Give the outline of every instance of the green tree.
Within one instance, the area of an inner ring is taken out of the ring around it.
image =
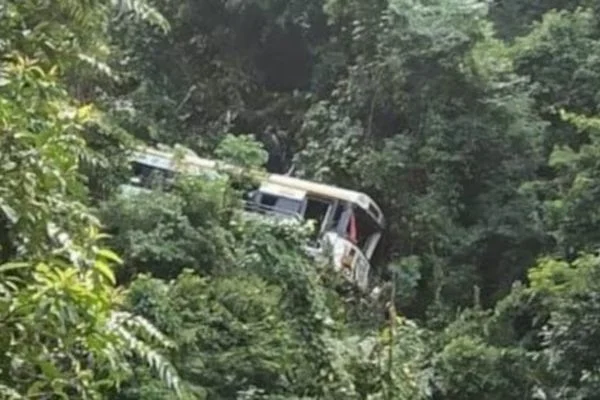
[[[123,373],[129,370],[132,357],[138,356],[158,371],[161,378],[178,391],[178,379],[168,362],[157,354],[151,343],[169,346],[170,342],[148,322],[123,310],[112,269],[120,260],[114,253],[100,246],[99,223],[88,208],[85,188],[79,168],[80,160],[93,157],[83,138],[84,127],[98,122],[99,116],[92,104],[82,105],[69,94],[68,71],[85,58],[85,52],[98,50],[96,40],[102,40],[102,24],[108,23],[112,8],[109,3],[62,1],[55,4],[33,1],[9,2],[0,6],[2,44],[0,48],[0,156],[3,180],[0,184],[0,234],[2,251],[0,313],[3,334],[0,344],[0,355],[3,367],[0,376],[0,391],[4,398],[101,398],[104,389],[118,384]]]
[[[353,56],[328,99],[313,105],[306,115],[302,131],[306,146],[297,154],[298,173],[340,185],[362,189],[377,198],[385,210],[389,225],[382,264],[393,260],[402,265],[409,259],[419,259],[421,283],[416,296],[406,310],[423,317],[427,308],[440,299],[450,307],[470,305],[473,295],[464,287],[480,286],[485,304],[492,304],[510,289],[512,281],[522,277],[544,243],[544,235],[531,217],[535,202],[518,192],[521,184],[535,178],[538,156],[534,147],[544,125],[535,114],[526,84],[515,72],[509,49],[496,39],[484,6],[478,2],[411,2],[396,1],[373,3],[368,7],[358,1],[346,8],[329,3],[330,18],[352,36],[351,49]],[[389,279],[389,273],[381,271],[382,278]]]
[[[474,0],[312,0],[308,1],[114,0],[8,1],[0,5],[0,263],[0,322],[6,334],[0,343],[2,393],[51,397],[140,399],[205,398],[271,399],[434,399],[457,398],[540,399],[590,399],[597,394],[597,245],[597,174],[598,92],[598,1],[481,2]],[[253,185],[245,174],[178,177],[172,184],[137,196],[115,196],[129,174],[126,155],[134,141],[178,144],[238,165],[294,174],[367,192],[383,206],[388,223],[384,242],[375,258],[371,282],[382,289],[365,297],[325,266],[302,253],[310,227],[244,216],[239,192]],[[169,389],[166,357],[182,374],[186,394]],[[148,337],[169,344],[146,319],[175,342],[159,352],[149,346]],[[123,255],[116,290],[112,269],[118,260],[104,245]],[[395,307],[418,320],[420,326],[395,315]],[[112,237],[101,236],[98,218]]]

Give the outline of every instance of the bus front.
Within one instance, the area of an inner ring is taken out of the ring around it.
[[[330,248],[335,268],[340,271],[349,279],[353,281],[362,289],[367,289],[372,257],[380,241],[384,227],[383,216],[374,202],[370,201],[367,205],[356,202],[341,202],[340,217],[331,221],[331,229],[326,230],[323,235],[323,243]]]

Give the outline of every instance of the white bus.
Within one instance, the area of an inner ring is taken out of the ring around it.
[[[280,218],[290,218],[300,221],[314,220],[315,224],[315,237],[306,250],[313,256],[325,256],[326,249],[330,249],[334,267],[343,273],[345,277],[363,290],[367,290],[370,267],[370,261],[380,240],[385,223],[383,214],[379,206],[367,194],[279,174],[259,174],[259,187],[249,194],[246,200],[246,211]],[[131,162],[134,174],[129,185],[125,185],[126,189],[146,186],[148,177],[154,172],[160,172],[168,179],[173,177],[175,173],[198,174],[222,169],[226,171],[241,170],[240,168],[201,158],[191,154],[176,155],[171,151],[163,151],[150,148],[140,148],[132,155]]]

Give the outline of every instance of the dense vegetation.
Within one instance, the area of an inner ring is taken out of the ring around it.
[[[589,0],[479,1],[475,0],[5,0],[0,7],[0,398],[55,399],[418,399],[428,400],[597,399],[600,392],[600,87],[600,2]],[[157,187],[152,196],[117,197],[117,187],[128,175],[125,152],[136,141],[184,146],[200,154],[349,187],[370,193],[383,207],[389,225],[376,258],[373,282],[384,288],[379,298],[360,296],[324,265],[316,265],[299,250],[309,231],[288,225],[240,218],[239,189],[245,178],[223,174],[214,179],[180,177],[168,193]]]

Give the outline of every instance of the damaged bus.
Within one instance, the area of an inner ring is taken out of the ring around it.
[[[247,212],[282,218],[291,218],[301,222],[311,220],[315,223],[314,236],[306,250],[310,254],[316,257],[331,254],[334,267],[348,279],[363,290],[367,290],[372,257],[381,238],[384,227],[384,217],[380,208],[373,199],[363,193],[285,175],[271,174],[259,174],[259,186],[254,191],[250,192],[245,200],[245,208]],[[140,148],[132,155],[131,162],[133,176],[129,184],[123,188],[128,190],[147,186],[149,177],[154,173],[160,173],[168,182],[177,172],[195,175],[220,170],[231,172],[240,168],[201,158],[187,152],[178,156],[171,151],[166,151],[149,148]]]

